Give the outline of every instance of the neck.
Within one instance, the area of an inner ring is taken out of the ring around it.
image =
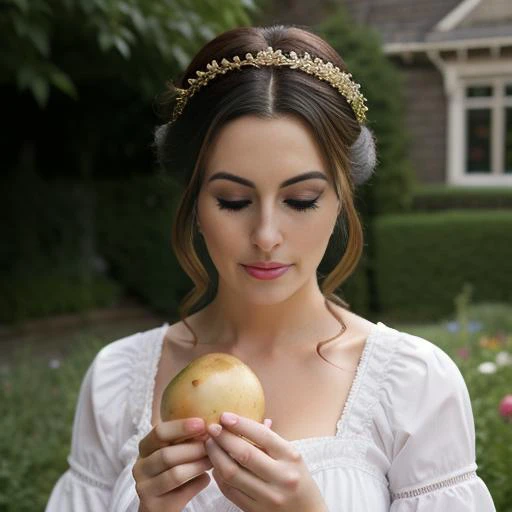
[[[282,302],[271,304],[257,304],[249,302],[239,295],[229,292],[219,281],[219,289],[215,298],[207,308],[207,321],[210,342],[225,345],[234,351],[269,356],[274,356],[304,349],[309,350],[316,347],[317,343],[338,334],[341,327],[340,322],[330,310],[318,286],[305,287]]]

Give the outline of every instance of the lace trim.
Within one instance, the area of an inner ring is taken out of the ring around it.
[[[163,337],[168,325],[167,322],[160,327],[141,333],[141,347],[137,355],[139,359],[136,361],[136,366],[133,370],[133,377],[130,386],[130,396],[133,397],[131,410],[132,418],[135,427],[139,430],[144,429],[151,425],[151,414],[152,410],[151,406],[154,389],[154,380],[161,353]]]
[[[70,458],[68,458],[69,469],[68,470],[73,477],[86,484],[90,486],[104,490],[111,490],[113,486],[105,482],[100,480],[96,477],[83,468]]]
[[[393,359],[400,340],[400,333],[379,321],[377,327],[369,335],[357,376],[348,398],[344,413],[340,421],[340,436],[350,442],[356,439],[365,440],[355,448],[354,457],[358,460],[365,460],[364,451],[371,442],[371,423],[373,419],[373,410],[380,398],[379,390],[382,386],[382,382],[387,373],[387,367]]]
[[[469,480],[477,477],[476,471],[470,471],[454,477],[431,484],[410,490],[396,493],[391,493],[392,501],[399,499],[409,498],[418,496],[426,494],[442,488],[452,486],[461,482]]]
[[[162,326],[140,333],[140,348],[137,352],[130,385],[130,395],[131,416],[135,432],[126,442],[121,449],[119,455],[125,465],[131,464],[138,454],[138,445],[140,441],[151,429],[151,422],[152,406],[156,373],[163,345],[163,338],[169,324],[165,322]]]
[[[370,352],[373,347],[373,338],[379,330],[380,321],[371,331],[368,336],[360,358],[360,361],[356,369],[356,372],[340,417],[337,422],[337,426],[336,437],[340,437],[345,429],[346,419],[349,415],[353,404],[361,386],[363,376],[366,372],[370,356]]]
[[[154,337],[149,338],[147,342],[149,346],[147,349],[148,356],[146,370],[144,377],[145,392],[143,402],[144,406],[142,410],[142,416],[139,423],[139,430],[142,430],[144,434],[151,429],[152,406],[154,398],[155,381],[159,362],[161,358],[165,333],[169,324],[165,323],[164,325],[154,330]]]

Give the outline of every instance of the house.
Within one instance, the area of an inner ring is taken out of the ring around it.
[[[404,76],[407,127],[412,139],[410,155],[420,183],[471,186],[512,186],[512,0],[342,0],[345,6],[356,21],[372,26],[381,34],[385,52],[401,70]]]

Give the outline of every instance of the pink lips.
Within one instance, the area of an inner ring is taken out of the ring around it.
[[[286,265],[284,266],[265,269],[261,268],[242,265],[248,274],[258,279],[265,280],[270,280],[279,277],[285,273],[289,269],[291,265]]]

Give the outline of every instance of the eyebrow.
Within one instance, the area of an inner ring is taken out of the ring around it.
[[[312,179],[320,179],[328,181],[326,175],[319,171],[309,171],[302,174],[295,176],[284,181],[280,184],[279,188],[283,188],[302,181]],[[208,183],[209,183],[215,180],[222,179],[228,180],[246,186],[253,188],[256,188],[256,184],[252,181],[242,177],[226,172],[217,172],[209,178]]]

